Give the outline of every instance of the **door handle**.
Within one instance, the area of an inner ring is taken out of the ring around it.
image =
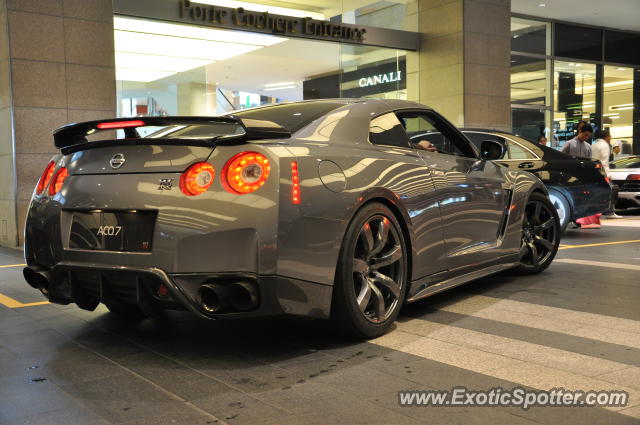
[[[523,162],[518,165],[518,168],[532,168],[534,167],[534,163],[532,162]]]

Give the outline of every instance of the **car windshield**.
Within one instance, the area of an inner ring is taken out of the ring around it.
[[[626,158],[623,158],[612,162],[612,164],[615,164],[615,168],[640,168],[640,157],[630,157]]]
[[[294,133],[309,124],[314,120],[325,115],[331,111],[345,105],[345,102],[298,102],[257,108],[244,111],[239,111],[229,114],[243,118],[248,118],[275,122],[289,131],[289,132]]]

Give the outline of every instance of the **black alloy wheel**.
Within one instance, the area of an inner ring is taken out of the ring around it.
[[[373,203],[366,206],[355,216],[348,229],[344,239],[337,271],[332,307],[332,318],[342,330],[359,337],[370,338],[386,333],[397,317],[405,297],[407,282],[407,249],[400,225],[392,212],[383,204]]]
[[[520,265],[517,270],[526,274],[539,273],[548,267],[551,263],[557,252],[559,244],[561,232],[561,227],[556,209],[547,197],[539,193],[532,193],[526,203],[523,220],[520,253]]]

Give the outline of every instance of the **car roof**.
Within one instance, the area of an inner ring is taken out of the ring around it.
[[[363,105],[371,105],[373,109],[378,109],[381,107],[385,107],[389,109],[397,109],[416,108],[434,110],[430,107],[416,102],[406,100],[398,99],[361,98],[325,98],[321,99],[310,99],[298,101],[284,102],[259,106],[250,108],[233,111],[223,114],[224,115],[232,115],[235,113],[272,107],[283,105],[287,105],[311,103],[341,103],[345,105],[354,105],[358,104]]]
[[[519,137],[524,138],[524,137],[516,133],[511,132],[509,131],[498,129],[483,128],[471,127],[463,127],[458,129],[462,132],[476,132],[493,133],[497,133],[515,136]],[[525,140],[529,140],[527,139],[525,138]]]

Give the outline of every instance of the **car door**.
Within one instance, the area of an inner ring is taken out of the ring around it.
[[[393,163],[393,171],[382,169],[380,175],[375,179],[380,181],[387,180],[385,187],[393,192],[404,205],[410,220],[409,224],[413,234],[412,243],[412,249],[414,256],[412,278],[417,279],[446,270],[446,256],[440,214],[436,197],[436,188],[431,172],[417,152],[411,147],[406,132],[394,112],[388,112],[370,119],[369,141],[378,147],[381,158],[386,158]],[[372,170],[376,164],[369,165]]]
[[[499,246],[510,196],[510,192],[505,182],[500,166],[488,161],[480,159],[468,140],[451,125],[435,113],[422,110],[397,111],[398,117],[402,123],[413,145],[431,171],[436,185],[437,197],[442,218],[447,264],[450,270],[491,261],[496,259],[496,250]],[[419,142],[430,142],[438,151],[424,150],[425,144]]]

